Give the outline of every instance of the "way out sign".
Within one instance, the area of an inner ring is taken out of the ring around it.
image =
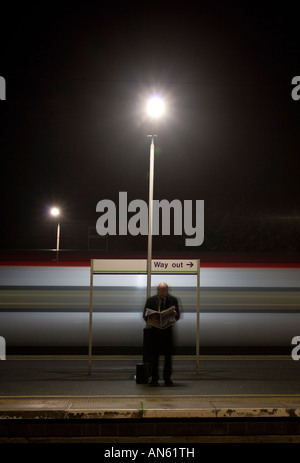
[[[147,274],[147,260],[133,259],[96,259],[91,261],[91,270],[93,274]],[[199,260],[166,260],[152,260],[151,274],[152,273],[187,274],[197,274],[198,270]]]
[[[90,311],[89,334],[89,368],[89,374],[91,374],[92,348],[92,325],[93,303],[93,284],[95,275],[104,275],[147,274],[147,259],[91,259],[90,280]],[[197,373],[199,370],[199,332],[200,310],[200,260],[174,260],[158,259],[156,260],[152,260],[151,271],[152,274],[189,275],[197,275],[197,312],[196,335],[196,365]]]
[[[177,274],[175,273],[182,274],[197,274],[198,268],[198,262],[200,261],[194,260],[152,260],[152,273],[164,273]]]

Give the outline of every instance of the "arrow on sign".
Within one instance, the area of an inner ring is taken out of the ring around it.
[[[195,265],[191,262],[188,264],[186,265],[191,267],[190,268]]]

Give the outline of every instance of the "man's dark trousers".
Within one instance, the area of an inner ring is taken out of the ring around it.
[[[151,329],[151,341],[152,346],[151,353],[151,365],[152,381],[158,381],[159,377],[158,371],[159,361],[159,356],[160,354],[164,355],[164,362],[163,377],[164,381],[169,381],[172,373],[172,326],[171,326],[163,330],[153,327]]]

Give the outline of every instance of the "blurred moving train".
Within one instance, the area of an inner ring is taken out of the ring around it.
[[[202,266],[200,272],[200,353],[214,351],[219,347],[219,353],[231,348],[237,353],[243,353],[245,348],[249,351],[277,348],[277,352],[291,352],[291,341],[294,336],[300,335],[300,266],[294,265],[260,266],[241,264],[234,266]],[[52,348],[58,353],[87,352],[89,337],[89,308],[90,268],[86,266],[50,266],[2,265],[0,269],[0,335],[6,339],[7,352],[27,353],[29,347],[33,353],[43,353]],[[146,275],[99,275],[94,282],[93,315],[93,353],[112,353],[141,352],[143,341],[143,329],[145,325],[142,314],[146,299]],[[156,285],[161,281],[166,281],[171,288],[170,292],[180,299],[181,318],[174,328],[175,334],[175,353],[195,353],[196,339],[196,276],[163,274],[152,276],[152,294],[156,293]]]

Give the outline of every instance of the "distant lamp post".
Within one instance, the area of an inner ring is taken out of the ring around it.
[[[151,297],[151,277],[152,255],[152,238],[153,216],[153,196],[154,174],[154,151],[155,147],[154,142],[154,138],[158,135],[154,133],[156,130],[156,125],[154,122],[152,128],[152,133],[147,136],[151,138],[150,153],[149,185],[149,193],[148,216],[148,243],[147,266],[147,298]],[[164,111],[164,106],[163,101],[158,95],[152,95],[148,101],[147,110],[148,114],[151,118],[153,122],[162,115]]]
[[[57,218],[57,232],[56,249],[56,260],[58,260],[59,247],[60,235],[60,224],[59,220],[60,210],[56,207],[52,207],[54,208],[51,208],[50,212],[52,216]]]

